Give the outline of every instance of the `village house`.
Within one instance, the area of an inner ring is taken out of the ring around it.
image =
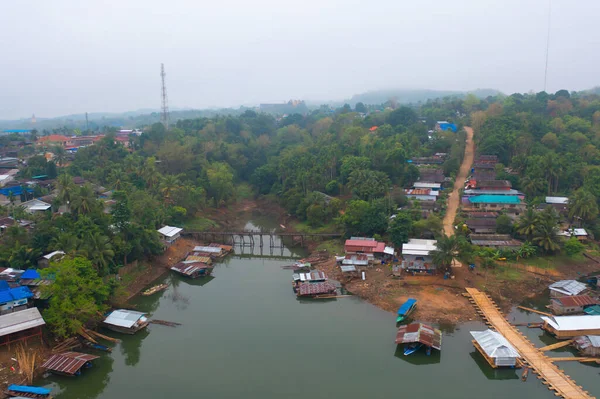
[[[549,288],[551,297],[573,296],[577,295],[581,295],[588,291],[588,288],[586,284],[579,282],[575,280],[561,280],[550,285]]]
[[[38,267],[40,268],[44,268],[49,267],[50,262],[53,261],[59,261],[65,254],[65,252],[58,250],[60,251],[54,251],[45,255],[38,259]]]
[[[441,188],[441,183],[425,182],[420,182],[418,181],[413,184],[413,189],[428,189],[436,191],[439,191]]]
[[[39,337],[42,342],[42,333],[41,326],[45,324],[45,322],[38,309],[34,307],[17,312],[6,314],[0,316],[0,346],[15,343],[21,341],[26,341],[34,337]]]
[[[502,367],[515,367],[520,356],[518,352],[502,335],[495,331],[489,329],[485,331],[471,331],[470,333],[474,339],[472,342],[475,347],[483,356],[486,360],[493,368]]]
[[[174,242],[180,238],[180,235],[183,230],[182,228],[174,227],[165,225],[161,229],[157,230],[161,237],[163,243],[168,246],[172,245]]]
[[[11,289],[6,281],[0,281],[0,315],[25,310],[27,307],[28,299],[33,297],[33,293],[27,287],[19,286]]]
[[[545,198],[545,202],[539,205],[538,208],[542,210],[548,207],[552,207],[560,214],[564,215],[568,213],[568,204],[569,200],[568,197],[557,197],[547,196]]]
[[[374,238],[356,237],[352,237],[345,241],[345,245],[344,247],[346,254],[358,254],[363,253],[368,255],[372,255],[375,248],[377,247],[378,243]]]
[[[516,216],[517,216],[526,209],[526,204],[520,200],[518,196],[504,195],[479,195],[468,198],[468,203],[475,208],[479,210],[491,211],[496,210],[506,210]]]
[[[447,121],[437,121],[435,125],[435,130],[438,131],[451,131],[455,133],[456,133],[458,129],[456,124],[451,123]]]
[[[498,249],[506,249],[513,250],[521,246],[522,242],[518,240],[514,239],[508,234],[470,234],[470,240],[473,245]]]
[[[542,328],[559,339],[568,339],[583,335],[596,335],[600,334],[600,317],[587,315],[583,315],[581,316],[558,316],[552,317],[542,316],[543,324]]]
[[[431,256],[431,252],[437,249],[437,240],[414,239],[410,239],[408,243],[404,243],[402,247],[402,259],[401,268],[406,271],[411,272],[419,272],[434,273],[436,269]]]
[[[99,356],[71,351],[52,355],[41,367],[46,369],[50,372],[56,374],[70,376],[76,376],[80,374],[82,369],[91,367],[91,361],[99,358]]]
[[[32,214],[36,213],[45,212],[51,209],[51,204],[49,204],[43,201],[36,199],[32,199],[34,200],[27,201],[20,204],[25,210],[28,213]]]
[[[562,297],[552,298],[551,299],[550,307],[554,314],[559,315],[565,315],[572,314],[583,313],[585,307],[598,304],[598,301],[589,296],[585,295],[575,295],[571,296],[566,296]]]
[[[104,326],[114,331],[129,334],[133,334],[142,329],[146,328],[149,323],[145,313],[122,309],[118,309],[111,312],[103,321]]]
[[[409,189],[405,190],[405,194],[407,198],[414,199],[422,201],[436,201],[439,194],[439,191],[428,188],[416,188],[414,189]]]
[[[584,335],[574,338],[573,342],[573,346],[579,351],[582,356],[591,357],[600,357],[600,336],[596,335]]]
[[[481,233],[496,233],[496,218],[475,218],[473,219],[466,219],[465,223],[471,232],[476,234]]]
[[[588,232],[583,228],[572,228],[558,232],[558,235],[566,237],[576,237],[577,240],[582,241],[586,241],[588,238]]]
[[[51,135],[39,137],[36,143],[39,146],[57,146],[66,147],[69,140],[69,138],[63,135],[58,135],[54,134],[52,135]]]
[[[421,167],[419,169],[419,177],[418,182],[427,183],[439,183],[441,184],[445,182],[445,177],[442,169]]]
[[[471,180],[466,188],[481,190],[489,190],[506,191],[511,190],[512,186],[511,182],[507,180]]]

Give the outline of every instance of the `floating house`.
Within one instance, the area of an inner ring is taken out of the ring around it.
[[[600,357],[600,335],[585,335],[576,337],[573,341],[573,345],[583,356],[590,357]]]
[[[18,399],[26,398],[41,399],[51,399],[51,389],[41,387],[31,386],[24,386],[12,384],[7,387],[7,393],[11,398]]]
[[[185,261],[195,261],[204,263],[209,265],[212,264],[212,258],[209,256],[204,256],[190,255],[186,257]]]
[[[195,246],[192,252],[192,255],[199,256],[207,256],[213,258],[219,258],[225,256],[230,250],[225,249],[221,246],[217,244],[211,244],[208,246]]]
[[[58,261],[62,258],[61,257],[65,255],[65,252],[63,251],[58,250],[47,254],[38,259],[38,267],[40,268],[44,268],[48,267],[51,261]]]
[[[301,283],[308,282],[313,283],[318,282],[322,282],[327,280],[327,277],[325,273],[321,271],[316,270],[306,273],[294,273],[293,276],[294,281],[297,281]]]
[[[103,322],[105,327],[114,331],[129,334],[133,334],[142,329],[147,327],[149,323],[148,319],[145,317],[145,313],[121,309],[119,309],[111,312]]]
[[[568,339],[583,335],[600,335],[600,317],[588,315],[584,315],[582,316],[560,316],[552,317],[542,316],[543,323],[542,328],[547,331],[558,339]]]
[[[92,361],[99,358],[98,356],[71,351],[51,356],[42,366],[44,368],[53,373],[68,376],[76,376],[80,375],[83,368],[90,368],[92,365]]]
[[[336,286],[332,283],[328,281],[322,282],[306,282],[298,284],[296,292],[298,297],[312,297],[331,296],[335,296],[337,293]]]
[[[2,280],[0,287],[0,315],[21,311],[27,309],[28,300],[34,296],[27,286],[21,286],[13,288],[8,288],[8,284]]]
[[[183,261],[178,263],[171,267],[171,271],[172,270],[180,274],[193,279],[200,277],[207,276],[211,274],[213,266],[199,261],[189,260],[191,261]]]
[[[180,238],[180,235],[183,230],[182,228],[174,227],[166,225],[161,228],[157,230],[161,237],[162,242],[167,246],[171,245]]]
[[[400,326],[397,332],[395,343],[398,344],[421,344],[425,346],[429,349],[430,348],[441,350],[442,340],[442,331],[422,323],[412,323],[410,324]]]
[[[567,296],[555,298],[551,299],[550,307],[554,314],[559,315],[565,315],[572,314],[583,313],[585,308],[589,306],[598,304],[598,301],[591,297],[586,295],[575,295],[571,296]]]
[[[472,342],[475,347],[483,356],[492,368],[505,367],[516,367],[520,356],[517,350],[499,333],[488,329],[485,331],[471,331],[470,333],[474,339]]]
[[[575,280],[561,280],[550,285],[549,288],[551,297],[556,297],[571,296],[580,295],[586,292],[588,288],[586,284],[579,282]]]
[[[45,324],[45,322],[37,308],[30,308],[28,309],[0,316],[0,346],[21,341],[26,341],[31,338],[38,337],[42,340],[42,333],[41,326]]]
[[[431,256],[431,252],[437,249],[437,240],[414,239],[410,239],[408,243],[404,243],[402,247],[402,255],[403,259],[401,265],[402,269],[412,272],[421,272],[434,273],[436,269]]]

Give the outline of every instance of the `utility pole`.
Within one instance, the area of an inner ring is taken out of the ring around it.
[[[161,64],[161,76],[162,88],[161,92],[162,98],[161,121],[167,131],[169,127],[169,118],[168,101],[166,85],[165,80],[165,76],[166,76],[164,68],[164,64]]]
[[[88,112],[85,113],[86,121],[86,133],[89,132],[89,127]]]

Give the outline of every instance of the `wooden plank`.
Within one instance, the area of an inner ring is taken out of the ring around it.
[[[561,348],[568,345],[572,344],[573,340],[566,340],[568,341],[563,341],[553,344],[540,348],[538,349],[543,352],[556,349]]]
[[[518,306],[518,308],[524,310],[535,313],[550,317],[551,317],[555,316],[549,313],[545,312],[544,312],[534,309],[522,306]]]

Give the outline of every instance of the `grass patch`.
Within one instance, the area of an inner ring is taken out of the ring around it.
[[[321,250],[327,250],[329,253],[334,254],[340,254],[344,253],[344,245],[342,241],[338,239],[331,239],[333,240],[328,240],[323,242],[318,245],[316,249],[320,251]]]
[[[336,226],[333,221],[325,225],[318,227],[312,227],[305,221],[301,222],[292,222],[292,228],[298,232],[310,234],[311,233],[315,234],[328,233],[336,233]]]
[[[555,269],[557,264],[572,265],[576,265],[587,262],[587,258],[586,258],[581,254],[570,256],[564,254],[553,256],[543,256],[526,259],[520,259],[520,263],[527,265],[534,266],[543,269]]]
[[[218,223],[210,219],[202,217],[195,217],[189,220],[184,223],[183,227],[184,229],[202,231],[214,229],[219,227]]]
[[[241,201],[254,198],[254,193],[252,188],[249,184],[244,182],[239,184],[235,187],[235,193],[236,199],[237,201]]]
[[[502,280],[509,281],[518,281],[523,280],[524,276],[522,271],[515,268],[504,266],[497,266],[495,270],[495,277]]]

